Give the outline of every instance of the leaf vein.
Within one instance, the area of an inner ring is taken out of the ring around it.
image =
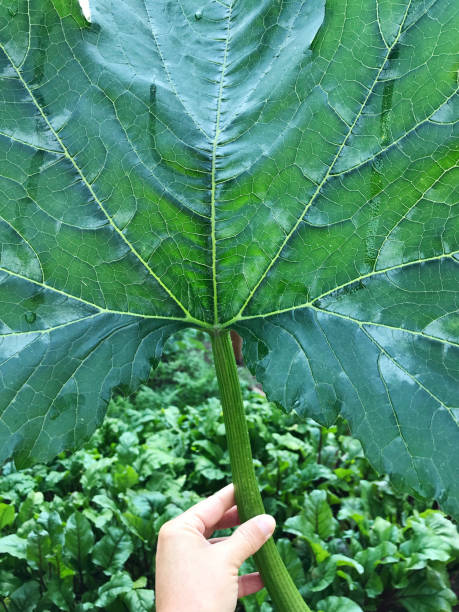
[[[455,262],[457,261],[454,256],[459,253],[459,250],[447,254],[446,253],[428,258],[411,261],[371,272],[352,279],[344,283],[329,290],[307,302],[289,307],[255,315],[249,315],[245,316],[239,315],[235,316],[225,323],[225,327],[229,326],[238,321],[253,319],[276,315],[308,307],[313,307],[315,302],[333,293],[349,286],[357,282],[392,271],[406,268],[412,265],[416,265],[441,260],[446,258],[451,259]]]
[[[220,134],[220,128],[221,106],[223,97],[225,74],[226,72],[229,48],[232,8],[233,10],[234,0],[228,7],[227,18],[227,24],[225,45],[221,71],[221,75],[218,92],[216,111],[215,132],[212,144],[211,175],[211,237],[212,259],[212,285],[213,297],[214,325],[218,325],[218,300],[217,277],[216,260],[217,262],[216,241],[216,166],[217,152]]]
[[[73,157],[71,155],[58,133],[53,127],[21,73],[2,43],[0,43],[0,47],[16,72],[20,81],[40,114],[61,147],[65,155],[74,167],[83,182],[106,217],[113,229],[122,239],[136,258],[146,269],[162,288],[187,316],[191,317],[190,313],[186,308],[163,282],[160,277],[156,275],[149,265],[142,257],[115,223],[104,206]]]
[[[59,294],[68,298],[82,303],[97,310],[101,313],[121,315],[129,316],[147,319],[162,320],[179,321],[192,323],[206,328],[211,327],[209,324],[193,317],[180,317],[160,315],[152,315],[139,313],[105,308],[81,298],[68,293],[45,283],[34,280],[23,275],[12,271],[0,266],[0,271],[19,279],[29,282],[42,288]]]
[[[276,263],[285,247],[303,220],[307,212],[314,202],[321,190],[323,186],[327,181],[344,147],[360,117],[373,91],[384,68],[392,50],[398,42],[401,34],[403,25],[406,19],[412,0],[409,0],[404,16],[397,35],[393,43],[387,52],[366,95],[355,118],[337,151],[333,160],[324,177],[319,184],[304,208],[302,213],[286,236],[275,255],[270,262],[242,305],[235,318],[239,318],[242,314],[251,300],[258,288],[266,277],[273,266]]]
[[[404,367],[387,351],[362,327],[362,330],[365,334],[376,347],[397,367],[402,371],[422,389],[447,411],[449,415],[455,424],[459,425],[458,421],[455,417],[452,411],[452,408],[448,406],[443,402],[420,381]]]

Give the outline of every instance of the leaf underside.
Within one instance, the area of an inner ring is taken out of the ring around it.
[[[74,0],[4,0],[0,12],[0,462],[13,455],[18,465],[48,459],[64,448],[77,448],[101,422],[112,389],[123,384],[133,389],[145,378],[169,334],[189,324],[209,330],[233,326],[245,339],[245,358],[272,399],[328,425],[343,414],[374,465],[410,491],[437,498],[447,511],[459,517],[459,272],[457,89],[459,18],[455,0],[347,0],[223,0],[170,2],[163,0],[92,1],[89,23]]]

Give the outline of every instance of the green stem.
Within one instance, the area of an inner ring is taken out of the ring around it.
[[[251,448],[236,365],[229,332],[225,330],[211,336],[213,352],[220,393],[236,498],[240,518],[243,522],[254,516],[265,513],[254,470]],[[276,608],[277,612],[311,612],[293,582],[278,552],[273,539],[271,537],[262,548],[254,555],[256,564]]]

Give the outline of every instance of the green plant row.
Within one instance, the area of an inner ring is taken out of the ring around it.
[[[225,445],[225,434],[210,352],[198,333],[188,332],[172,341],[153,379],[131,399],[119,395],[111,404],[105,422],[83,449],[73,455],[61,454],[51,465],[16,471],[11,463],[5,466],[0,482],[0,609],[16,612],[106,610],[110,612],[151,610],[154,605],[154,553],[158,530],[165,521],[230,481],[230,467]],[[281,556],[305,599],[315,611],[338,612],[451,612],[456,600],[449,580],[459,569],[459,533],[451,521],[428,504],[400,494],[370,468],[357,441],[350,437],[344,421],[328,429],[286,414],[265,399],[246,371],[241,370],[244,397],[258,476],[266,509],[277,517],[277,538]],[[273,607],[265,590],[240,602],[240,610],[269,612]],[[243,571],[253,571],[252,563],[247,563]]]

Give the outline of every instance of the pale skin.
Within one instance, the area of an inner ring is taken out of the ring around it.
[[[210,497],[197,504],[179,516],[163,525],[159,533],[156,560],[156,612],[234,612],[238,598],[254,593],[263,588],[261,577],[256,573],[239,576],[239,569],[243,562],[260,549],[273,533],[275,526],[275,519],[268,515],[259,515],[240,525],[231,536],[224,538],[209,538],[215,530],[233,527],[240,523],[234,497],[234,486],[230,484]]]

